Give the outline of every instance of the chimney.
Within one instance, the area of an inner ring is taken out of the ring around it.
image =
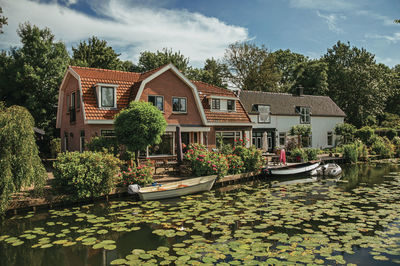
[[[303,90],[304,88],[300,85],[299,84],[296,88],[296,96],[303,96]]]

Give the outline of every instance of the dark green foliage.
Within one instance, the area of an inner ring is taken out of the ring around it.
[[[400,156],[400,137],[397,136],[393,138],[392,142],[394,149],[395,157],[399,158]]]
[[[313,95],[326,95],[328,91],[328,83],[327,81],[328,77],[327,72],[328,68],[326,63],[320,60],[311,60],[311,61],[299,63],[294,70],[294,74],[296,78],[291,90],[292,93],[295,93],[296,88],[301,85],[304,89],[304,94]]]
[[[72,64],[76,66],[90,67],[97,68],[117,70],[126,70],[123,68],[130,68],[132,67],[129,63],[121,62],[119,58],[119,54],[114,51],[112,47],[108,46],[106,41],[98,39],[96,36],[93,36],[86,41],[80,42],[77,47],[72,47],[73,54],[72,57]]]
[[[179,52],[173,52],[172,49],[163,48],[162,51],[157,50],[155,53],[147,51],[141,52],[138,65],[138,70],[141,72],[145,72],[167,64],[171,63],[180,70],[184,75],[187,71],[189,66],[189,58],[187,58]]]
[[[367,125],[368,121],[373,121],[378,115],[383,114],[390,90],[390,69],[383,65],[375,62],[374,55],[368,52],[363,48],[351,47],[349,43],[345,44],[340,41],[326,52],[323,58],[328,67],[328,94],[338,105],[346,113],[348,122],[358,127]]]
[[[356,144],[353,143],[349,144],[343,145],[343,159],[347,161],[348,162],[352,163],[356,163],[358,160],[358,149]]]
[[[306,151],[305,150],[305,149],[300,148],[296,148],[292,150],[291,149],[290,156],[294,161],[299,162],[301,161],[306,162],[308,161],[308,156]]]
[[[228,67],[230,72],[228,77],[230,82],[238,88],[245,90],[266,91],[277,91],[280,78],[280,74],[275,62],[275,56],[264,46],[259,47],[249,42],[238,43],[231,44],[225,52],[224,59]]]
[[[48,28],[41,29],[28,23],[19,25],[18,33],[22,46],[21,48],[12,48],[10,53],[1,52],[0,59],[0,101],[3,100],[9,105],[17,104],[26,107],[30,112],[34,118],[36,127],[43,129],[46,133],[47,147],[54,130],[56,117],[58,97],[58,90],[66,68],[69,62],[69,56],[64,43],[55,41],[55,37]]]
[[[46,172],[39,156],[38,148],[35,141],[35,137],[33,129],[34,125],[34,121],[31,115],[26,108],[19,106],[12,106],[6,109],[4,104],[0,102],[0,170],[0,215],[4,212],[8,206],[11,195],[15,192],[17,192],[24,186],[34,185],[36,190],[42,188],[46,180]]]
[[[376,137],[374,141],[371,146],[371,152],[376,155],[378,155],[382,158],[389,158],[393,157],[394,153],[394,147],[393,145],[387,137]]]
[[[190,67],[187,72],[187,77],[192,80],[201,81],[213,85],[220,87],[227,88],[226,78],[228,71],[228,66],[218,61],[213,58],[210,59],[206,59],[205,63],[204,68],[200,69]]]
[[[353,139],[354,135],[356,131],[356,127],[350,124],[346,123],[341,123],[343,124],[337,124],[334,129],[336,135],[342,136],[341,137],[341,143],[344,144],[350,143]]]
[[[145,150],[147,146],[157,144],[161,142],[161,136],[165,131],[167,124],[164,117],[159,109],[148,102],[136,102],[132,101],[128,107],[115,116],[115,132],[118,142],[126,146],[129,151],[135,152],[136,163],[138,166],[138,155],[140,150]]]
[[[371,145],[372,143],[372,138],[375,134],[375,130],[368,126],[365,126],[360,129],[356,130],[355,135],[358,139],[359,139],[364,143],[368,145]]]
[[[229,168],[228,170],[228,174],[238,174],[246,170],[244,168],[244,163],[241,157],[237,155],[233,154],[228,154],[227,153],[226,158],[228,161]]]
[[[60,154],[54,164],[54,168],[55,186],[61,193],[65,193],[75,198],[89,198],[98,197],[102,195],[107,194],[114,188],[116,179],[119,169],[120,161],[112,155],[110,154],[85,151],[84,153],[74,152],[68,152]]]
[[[320,150],[312,148],[308,148],[306,149],[305,150],[306,155],[307,153],[307,157],[309,161],[313,160],[317,160],[318,159],[317,154],[318,156],[318,151]]]
[[[367,145],[360,141],[356,141],[355,143],[357,147],[358,162],[359,161],[368,161],[368,156],[369,154]]]
[[[115,155],[119,154],[119,148],[117,140],[117,138],[113,137],[107,137],[102,136],[98,137],[93,137],[87,145],[88,150],[95,152],[102,152],[111,153]]]
[[[244,164],[244,166],[243,164],[244,170],[241,172],[250,172],[259,171],[261,168],[265,163],[265,161],[262,155],[262,151],[254,147],[256,146],[250,146],[250,148],[245,147],[244,145],[239,145],[241,146],[235,146],[234,149],[233,153],[241,158]]]
[[[4,33],[3,32],[3,25],[8,25],[7,19],[6,17],[1,15],[3,12],[1,6],[0,9],[0,34]]]
[[[59,153],[61,153],[61,139],[59,138],[52,138],[50,142],[50,153],[52,158],[56,158]]]
[[[298,135],[298,144],[300,148],[303,146],[308,146],[309,142],[309,137],[311,134],[312,130],[310,125],[294,125],[296,126],[292,126],[289,133],[292,136]]]

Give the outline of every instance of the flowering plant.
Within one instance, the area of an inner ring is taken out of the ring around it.
[[[244,163],[240,156],[232,154],[228,154],[230,155],[226,155],[226,156],[229,166],[228,174],[236,174],[241,173],[244,169]]]
[[[153,183],[152,165],[150,161],[147,161],[146,164],[143,164],[137,167],[128,167],[126,171],[122,171],[119,175],[120,179],[120,184],[124,185],[122,186],[127,186],[131,184],[138,184],[142,186]]]

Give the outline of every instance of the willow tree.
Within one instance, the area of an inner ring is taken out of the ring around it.
[[[164,117],[159,109],[148,102],[136,102],[132,101],[129,106],[118,114],[115,119],[115,133],[119,143],[125,145],[129,151],[135,152],[135,156],[136,166],[139,163],[138,158],[140,150],[145,150],[150,145],[159,144],[161,141],[161,136],[165,131],[167,124]]]
[[[34,120],[32,116],[26,108],[19,106],[12,106],[6,109],[4,104],[0,102],[0,192],[0,213],[4,213],[8,206],[12,194],[21,190],[22,187],[34,185],[35,189],[39,189],[43,187],[46,179],[46,172],[39,156],[38,148],[35,141],[35,137],[33,129],[34,125]]]

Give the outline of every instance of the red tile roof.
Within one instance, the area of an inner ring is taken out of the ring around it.
[[[142,81],[165,66],[162,66],[144,73],[139,73],[102,69],[72,66],[70,68],[80,76],[86,119],[91,120],[111,120],[122,109],[128,106],[129,102],[134,100],[138,91]],[[249,123],[250,119],[244,109],[240,101],[236,101],[236,112],[212,112],[207,104],[206,96],[221,96],[238,98],[232,91],[218,87],[199,81],[191,81],[197,88],[199,93],[200,99],[203,103],[205,113],[206,117],[209,122],[234,123]],[[99,109],[96,98],[95,85],[99,83],[112,84],[118,85],[117,96],[117,108],[111,110]]]

